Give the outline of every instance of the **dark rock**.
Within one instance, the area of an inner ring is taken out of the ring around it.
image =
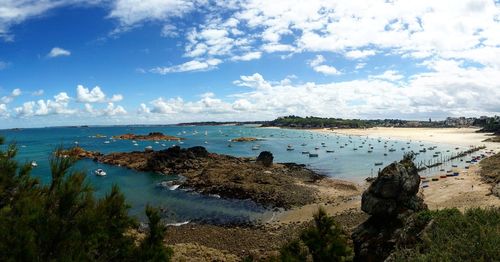
[[[396,246],[402,243],[410,243],[414,241],[408,238],[414,238],[409,234],[405,234],[401,232],[418,232],[418,230],[406,227],[413,225],[407,222],[413,219],[413,213],[427,209],[422,199],[416,195],[418,192],[420,181],[417,169],[413,162],[413,155],[405,155],[402,161],[393,163],[383,169],[362,196],[361,210],[372,216],[369,219],[355,229],[352,235],[355,253],[355,261],[383,261],[388,257]]]
[[[272,153],[268,151],[262,151],[259,155],[256,160],[256,162],[261,164],[266,167],[268,167],[272,166],[274,157]]]
[[[208,156],[208,152],[204,147],[200,146],[196,146],[188,149],[188,151],[193,153],[196,157],[206,157]]]

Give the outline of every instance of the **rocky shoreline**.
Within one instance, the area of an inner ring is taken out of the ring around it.
[[[177,137],[163,134],[164,133],[158,132],[152,132],[147,135],[139,135],[128,133],[130,134],[128,134],[119,135],[111,137],[114,139],[125,140],[130,140],[147,141],[145,140],[152,141],[158,141],[162,140],[167,141],[177,141],[184,140],[184,138]]]
[[[231,139],[231,142],[248,142],[259,141],[260,139],[252,137],[241,137],[237,138]]]
[[[190,189],[206,195],[218,195],[224,198],[241,199],[248,199],[267,207],[288,209],[292,207],[315,203],[319,197],[318,185],[326,177],[311,170],[302,165],[291,163],[272,163],[272,153],[263,151],[258,159],[222,155],[208,152],[204,147],[198,146],[185,149],[177,146],[159,151],[141,151],[112,153],[105,155],[99,152],[87,151],[78,147],[59,153],[79,158],[89,158],[101,163],[129,168],[140,171],[156,172],[168,175],[179,175],[187,179],[175,181],[179,188]]]

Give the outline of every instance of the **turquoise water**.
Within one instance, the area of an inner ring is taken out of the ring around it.
[[[264,128],[257,128],[253,126],[149,126],[117,127],[105,127],[74,128],[66,127],[13,130],[0,130],[0,135],[6,137],[7,142],[16,142],[19,148],[18,161],[36,161],[38,165],[32,173],[44,182],[48,182],[50,178],[48,159],[52,151],[59,146],[69,147],[77,144],[88,150],[95,150],[104,153],[143,150],[147,146],[151,146],[156,150],[164,149],[177,143],[169,142],[137,141],[138,146],[127,140],[111,140],[111,136],[127,133],[142,134],[157,132],[187,138],[180,146],[187,147],[202,145],[212,152],[237,156],[256,157],[260,151],[268,150],[274,154],[275,162],[293,162],[305,164],[319,172],[334,178],[347,179],[360,182],[368,176],[375,175],[379,168],[402,158],[403,153],[412,150],[416,152],[425,147],[438,146],[435,150],[417,156],[416,162],[434,160],[447,156],[467,148],[456,148],[450,145],[425,143],[418,141],[403,141],[329,134],[299,130]],[[207,196],[203,196],[193,192],[163,189],[156,186],[160,181],[177,179],[176,177],[135,171],[124,168],[105,165],[88,160],[82,160],[77,163],[76,168],[82,169],[89,174],[88,179],[100,196],[108,192],[112,184],[118,184],[132,207],[130,213],[142,218],[144,208],[147,203],[164,208],[166,219],[171,222],[190,221],[204,221],[216,223],[239,222],[258,219],[267,220],[271,214],[267,209],[248,200],[230,200]],[[228,140],[242,136],[257,137],[263,140],[255,142],[231,143],[232,147],[228,147]],[[458,159],[442,167],[425,171],[424,175],[449,167],[453,164],[464,166],[464,162]],[[99,178],[91,173],[97,168],[103,168],[109,175]],[[318,157],[310,157],[302,152],[318,153]],[[259,150],[251,150],[254,145],[260,145]],[[375,166],[375,162],[384,162],[382,166]],[[108,138],[96,138],[97,133]],[[441,152],[437,158],[433,156],[434,152]],[[287,151],[288,144],[295,150]],[[389,152],[389,148],[394,148],[395,152]],[[367,153],[371,146],[373,152]],[[334,150],[328,154],[326,150]]]

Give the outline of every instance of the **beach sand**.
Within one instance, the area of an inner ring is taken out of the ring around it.
[[[481,180],[480,173],[480,167],[477,165],[471,165],[469,169],[464,169],[456,170],[460,173],[458,177],[453,177],[441,178],[438,175],[427,178],[431,181],[427,183],[428,187],[419,189],[424,196],[424,200],[430,209],[457,208],[463,211],[468,208],[496,206],[500,206],[500,198],[493,195],[490,192],[491,185]],[[432,181],[432,178],[439,178],[439,180],[440,181]],[[445,175],[444,173],[440,175]]]
[[[488,149],[493,150],[500,151],[500,143],[488,142],[482,142],[486,139],[489,138],[491,134],[483,133],[475,133],[480,129],[474,128],[401,128],[379,127],[363,129],[312,129],[311,131],[342,134],[346,135],[361,136],[389,138],[393,139],[404,140],[421,141],[453,145],[462,146],[476,146],[485,145]]]
[[[489,193],[491,185],[482,181],[479,173],[481,168],[476,164],[467,169],[455,169],[461,174],[457,177],[441,178],[437,181],[429,181],[428,186],[420,191],[426,203],[430,209],[455,208],[462,210],[469,208],[477,207],[500,206],[500,198]],[[390,139],[421,141],[459,146],[479,146],[484,145],[490,150],[500,153],[500,143],[483,142],[490,134],[476,133],[477,128],[393,128],[377,127],[379,128],[361,129],[314,129],[310,131],[329,133],[334,133],[357,136],[380,137]],[[361,202],[361,194],[368,184],[358,185],[357,191],[349,190],[341,190],[341,181],[332,181],[332,186],[319,187],[321,199],[318,203],[296,208],[277,214],[271,223],[287,224],[306,221],[312,219],[312,215],[321,206],[331,215],[339,216],[343,214],[353,217],[362,217],[358,214],[363,214],[360,208]],[[439,176],[428,176],[430,180]]]

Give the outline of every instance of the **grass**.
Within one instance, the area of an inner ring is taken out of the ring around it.
[[[436,211],[426,211],[419,213],[419,219],[430,221],[430,225],[425,229],[422,237],[423,241],[410,249],[403,249],[395,251],[393,258],[397,261],[494,261],[500,258],[500,208],[497,207],[493,208],[481,209],[479,208],[467,210],[464,214],[456,209],[448,209]]]

